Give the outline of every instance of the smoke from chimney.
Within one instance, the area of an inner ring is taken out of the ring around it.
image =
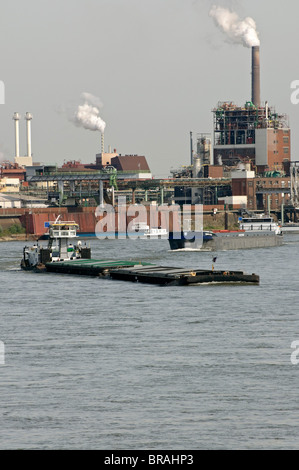
[[[251,100],[258,108],[261,102],[260,98],[260,42],[255,22],[251,17],[247,17],[243,20],[240,19],[237,13],[233,12],[226,8],[214,5],[208,14],[213,18],[216,25],[226,36],[227,41],[233,44],[241,44],[245,47],[252,48],[252,69],[251,92]]]
[[[256,28],[256,23],[251,17],[247,17],[243,20],[240,19],[237,13],[233,12],[226,8],[214,5],[210,10],[209,15],[213,18],[215,23],[217,27],[221,29],[225,34],[228,41],[234,44],[243,44],[244,47],[249,47],[259,46],[260,42]]]
[[[80,104],[71,119],[77,126],[82,127],[89,130],[96,131],[104,132],[106,125],[105,121],[103,121],[99,114],[100,114],[99,108],[103,106],[100,99],[89,93],[84,92],[81,96],[84,102],[81,106]]]

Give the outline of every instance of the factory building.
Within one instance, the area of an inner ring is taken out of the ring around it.
[[[151,171],[148,164],[145,156],[133,155],[122,155],[117,153],[115,148],[114,151],[104,152],[99,153],[101,154],[96,154],[96,163],[94,166],[95,169],[103,170],[111,168],[116,170],[118,174],[121,174],[129,178],[134,179],[151,179],[152,177]],[[88,166],[91,168],[91,165]]]
[[[241,163],[250,163],[252,169],[258,174],[275,171],[285,175],[289,175],[291,155],[291,134],[287,116],[276,112],[274,108],[269,106],[267,102],[262,106],[260,96],[260,52],[259,47],[252,47],[252,92],[251,101],[246,102],[244,106],[238,106],[231,102],[219,102],[217,107],[213,109],[213,164],[234,167]]]
[[[243,107],[239,107],[232,103],[221,103],[213,110],[214,118],[214,157],[213,161],[214,165],[222,165],[234,167],[241,163],[250,163],[252,168],[260,175],[266,171],[278,171],[289,174],[289,170],[291,155],[291,135],[286,115],[279,115],[269,108],[267,104],[263,107],[258,108],[251,102],[247,102]]]
[[[102,168],[108,165],[111,165],[111,159],[120,155],[116,152],[116,149],[112,150],[114,151],[112,153],[110,148],[109,151],[110,152],[104,152],[104,151],[98,154],[96,154],[96,166],[100,168]]]
[[[252,211],[264,211],[273,210],[277,211],[281,209],[282,204],[286,205],[290,205],[290,178],[287,176],[281,176],[278,172],[276,176],[255,175],[255,172],[250,169],[250,164],[247,164],[244,169],[236,169],[231,172],[231,178],[232,182],[231,187],[232,191],[232,195],[224,198],[219,197],[218,202],[234,208],[246,208]]]
[[[276,112],[274,108],[269,106],[267,102],[261,105],[260,88],[260,46],[253,46],[251,50],[251,101],[247,101],[243,106],[238,106],[232,102],[221,102],[212,110],[213,116],[213,134],[198,134],[195,149],[193,149],[192,133],[190,133],[191,164],[182,171],[172,171],[174,177],[178,179],[178,184],[175,188],[174,200],[179,204],[190,203],[197,203],[219,205],[235,209],[262,210],[278,210],[282,204],[290,205],[291,133],[287,116]],[[182,180],[193,177],[193,184],[189,186]],[[203,183],[205,179],[209,179],[209,185]]]
[[[25,181],[26,177],[26,170],[18,165],[19,164],[8,162],[2,162],[0,166],[0,179],[3,178],[16,178],[21,182]]]

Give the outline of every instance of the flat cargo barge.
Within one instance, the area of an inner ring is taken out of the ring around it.
[[[141,263],[136,264],[136,261],[114,260],[109,260],[81,259],[83,260],[60,261],[56,262],[46,263],[45,267],[47,272],[51,272],[67,274],[72,274],[104,277],[117,280],[163,285],[192,285],[208,283],[225,284],[259,284],[259,276],[255,274],[249,274],[239,271],[204,270],[200,269],[187,269],[175,267],[162,266],[146,263]]]
[[[71,242],[77,238],[77,224],[73,221],[62,221],[59,216],[54,223],[49,225],[49,239],[47,248],[35,244],[31,247],[25,246],[23,250],[23,257],[21,261],[21,268],[26,271],[31,270],[38,272],[46,272],[64,274],[70,274],[101,277],[126,281],[156,284],[161,285],[192,285],[202,283],[240,283],[259,284],[259,277],[255,274],[247,274],[241,271],[224,271],[204,270],[158,266],[150,263],[133,260],[103,259],[91,259],[91,249],[82,245],[80,240],[76,243]]]
[[[83,259],[63,261],[49,262],[45,264],[45,268],[47,272],[52,272],[68,274],[75,274],[93,276],[107,275],[109,271],[113,269],[128,268],[133,267],[137,265],[137,261],[115,260],[111,260],[107,259],[103,260],[92,259]],[[146,266],[150,263],[142,263],[142,265],[140,261],[139,265]]]

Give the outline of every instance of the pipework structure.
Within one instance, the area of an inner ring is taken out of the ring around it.
[[[213,108],[214,120],[214,143],[217,145],[235,145],[254,144],[256,141],[256,129],[282,129],[289,128],[288,119],[286,115],[276,113],[274,108],[270,108],[266,102],[264,107],[257,107],[251,102],[247,102],[244,106],[240,107],[231,102],[219,102],[217,108]]]
[[[291,202],[294,207],[294,208],[299,209],[299,161],[292,161],[291,164],[290,172],[291,178]]]
[[[262,106],[260,96],[260,47],[255,45],[252,49],[251,72],[251,101],[247,101],[244,106],[238,106],[232,102],[219,102],[213,110],[213,142],[214,146],[213,159],[214,165],[225,165],[229,167],[234,167],[241,163],[250,163],[253,169],[260,174],[266,171],[279,171],[286,174],[288,170],[291,157],[289,121],[286,114],[278,114],[273,107],[269,107],[268,101]]]
[[[196,152],[193,156],[192,169],[192,177],[194,178],[205,177],[204,171],[206,166],[212,164],[211,158],[212,154],[211,134],[201,133],[197,135],[196,148]]]

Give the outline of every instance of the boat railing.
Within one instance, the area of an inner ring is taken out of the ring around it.
[[[276,229],[276,228],[275,224],[264,224],[266,225],[260,224],[241,224],[240,228],[241,227],[244,230],[264,230],[271,231]]]
[[[168,233],[166,229],[164,228],[152,228],[148,231],[152,234]]]

